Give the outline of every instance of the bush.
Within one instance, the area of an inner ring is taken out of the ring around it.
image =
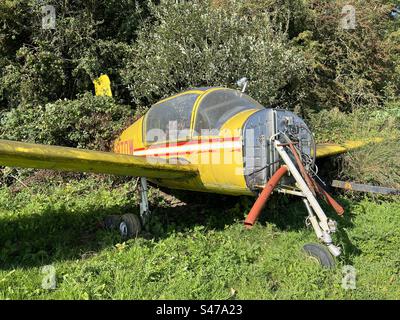
[[[245,76],[250,79],[249,94],[266,105],[277,103],[288,105],[292,102],[281,98],[285,90],[295,92],[304,75],[304,60],[301,53],[287,43],[286,35],[273,29],[268,13],[259,13],[256,19],[246,14],[244,2],[235,0],[222,7],[210,5],[209,1],[199,0],[177,4],[176,1],[168,0],[158,5],[152,5],[149,10],[158,23],[148,23],[140,30],[133,54],[127,58],[127,67],[123,75],[125,84],[130,86],[131,94],[136,103],[146,105],[171,94],[190,87],[205,86],[225,86],[232,87],[238,79]]]
[[[0,88],[8,102],[8,107],[14,107],[21,103],[21,104],[40,102],[44,103],[50,101],[56,100],[65,87],[66,83],[66,77],[63,70],[64,64],[62,56],[56,51],[52,51],[44,49],[40,50],[29,49],[25,47],[18,50],[17,55],[18,63],[11,63],[5,67],[2,79],[1,78]]]
[[[118,133],[128,125],[131,120],[132,111],[129,106],[115,104],[113,98],[105,97],[97,97],[87,93],[79,96],[77,100],[62,100],[44,105],[35,106],[31,104],[22,104],[4,115],[0,135],[1,139],[7,139],[57,145],[105,151],[109,151],[112,141],[117,137]]]
[[[243,2],[242,13],[254,17],[258,17],[266,14],[270,17],[271,24],[274,30],[286,33],[290,39],[296,36],[301,32],[307,29],[308,18],[311,13],[308,3],[302,0],[247,0]],[[214,6],[223,8],[223,7],[228,5],[232,0],[213,0],[212,2]]]
[[[400,131],[400,108],[394,105],[391,110],[388,105],[385,110],[381,110],[367,109],[363,110],[359,109],[351,113],[346,113],[342,112],[337,108],[330,110],[323,110],[317,113],[311,114],[307,122],[316,136],[319,142],[332,142],[339,143],[351,140],[365,139],[377,137],[390,137],[399,135]]]
[[[342,8],[349,2],[340,0],[336,1],[329,1],[311,0],[309,2],[312,14],[308,15],[307,28],[294,39],[303,49],[305,55],[308,59],[310,67],[307,80],[308,92],[304,105],[316,110],[338,108],[343,111],[352,111],[358,108],[383,106],[387,95],[388,88],[391,88],[392,95],[399,94],[400,84],[395,81],[394,72],[396,62],[394,58],[395,47],[399,45],[394,41],[388,41],[388,37],[396,23],[390,19],[388,15],[393,5],[381,0],[366,1],[358,0],[351,3],[356,8],[356,19],[357,25],[355,30],[344,30],[339,27]]]
[[[119,100],[125,101],[130,98],[126,88],[121,85],[120,70],[124,68],[122,64],[123,58],[129,54],[131,42],[135,40],[135,34],[142,21],[141,17],[146,13],[147,3],[132,0],[72,1],[67,2],[59,0],[55,0],[51,4],[55,6],[57,16],[55,30],[42,30],[41,25],[42,14],[39,1],[35,0],[1,1],[0,6],[0,106],[9,109],[25,103],[43,104],[65,98],[74,99],[78,94],[93,89],[92,80],[107,72],[112,81],[114,96]]]
[[[386,140],[381,143],[374,143],[366,146],[361,149],[353,151],[345,155],[344,157],[342,173],[342,178],[363,183],[370,183],[374,185],[378,185],[400,189],[400,161],[399,157],[400,153],[400,144],[399,142],[400,136],[398,136],[392,140]]]

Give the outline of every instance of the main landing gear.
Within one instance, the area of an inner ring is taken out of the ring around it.
[[[137,237],[140,233],[143,227],[148,221],[150,217],[151,213],[149,207],[148,198],[148,194],[147,179],[141,176],[139,185],[140,199],[140,216],[133,214],[125,214],[121,216],[116,215],[112,215],[108,216],[104,219],[104,226],[108,229],[112,229],[119,230],[122,239],[128,239]]]

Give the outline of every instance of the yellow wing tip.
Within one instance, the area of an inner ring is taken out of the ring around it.
[[[378,138],[373,138],[362,140],[351,140],[347,141],[342,144],[327,143],[317,144],[317,150],[316,157],[321,158],[338,155],[348,152],[348,151],[357,149],[372,143],[380,143],[384,141],[384,138],[376,137]]]

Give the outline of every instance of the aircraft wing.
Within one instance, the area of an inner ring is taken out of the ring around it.
[[[92,151],[80,149],[46,145],[28,143],[5,140],[0,140],[0,166],[4,166],[25,168],[46,169],[65,171],[98,173],[128,176],[141,176],[149,178],[170,179],[195,177],[198,173],[197,167],[189,164],[170,164],[162,159],[120,154],[109,152]],[[373,142],[382,142],[381,137],[366,141],[349,141],[342,144],[323,143],[317,145],[317,158],[321,158],[338,155],[363,146]]]
[[[64,147],[36,144],[4,140],[0,140],[0,165],[12,167],[46,169],[65,171],[98,173],[128,176],[141,176],[149,178],[166,178],[170,179],[192,177],[197,175],[197,168],[189,164],[167,164],[164,159],[156,158],[141,157],[130,155],[126,155],[109,152],[90,151],[86,150]]]
[[[383,141],[385,139],[381,138],[372,138],[374,139],[364,140],[360,140],[348,141],[342,144],[325,143],[317,144],[317,148],[316,155],[317,158],[321,158],[338,155],[345,153],[352,150],[360,148],[371,143],[379,143]]]

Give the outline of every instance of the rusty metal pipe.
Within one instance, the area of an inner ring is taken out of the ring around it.
[[[323,186],[314,180],[319,192],[320,193],[324,196],[325,200],[336,212],[339,216],[343,216],[345,211],[343,207],[324,189]]]
[[[293,143],[288,143],[289,147],[292,153],[295,158],[297,164],[299,168],[300,172],[303,177],[309,188],[315,197],[316,194],[314,186],[310,178],[307,173],[306,169],[305,169],[303,164],[299,156],[299,155],[293,145]]]
[[[263,190],[257,199],[249,213],[244,223],[244,224],[247,229],[251,229],[264,208],[267,201],[275,188],[278,184],[281,179],[288,171],[287,166],[283,166],[277,170],[265,186]]]

